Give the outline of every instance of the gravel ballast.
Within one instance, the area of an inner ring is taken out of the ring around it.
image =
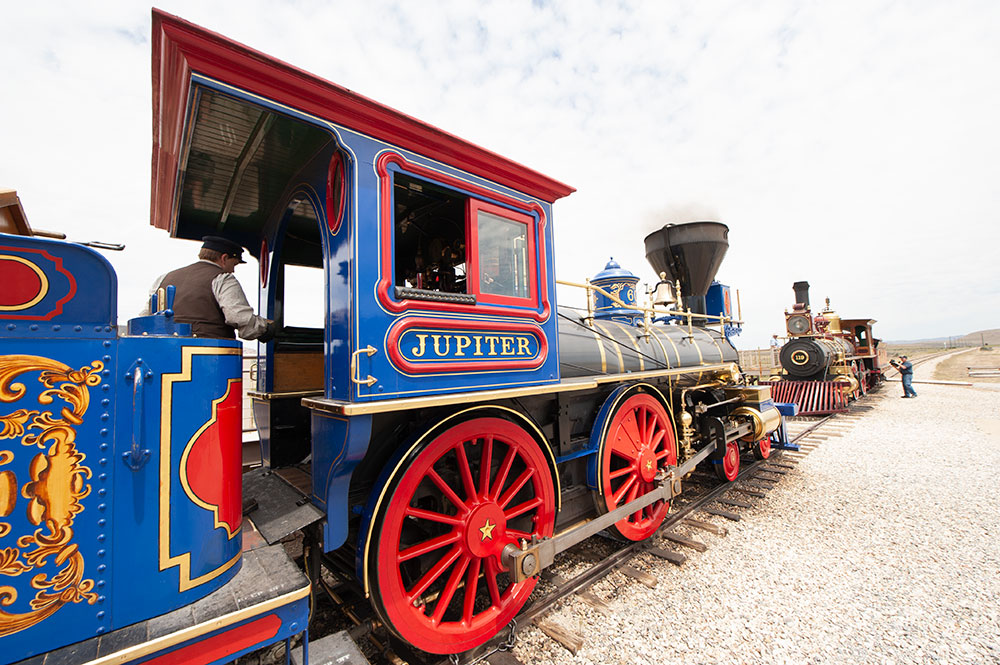
[[[591,589],[615,610],[609,617],[574,597],[544,618],[585,637],[576,656],[532,626],[521,631],[515,655],[529,665],[581,663],[950,663],[1000,663],[1000,392],[981,386],[916,385],[918,399],[899,399],[899,384],[889,383],[866,403],[874,407],[862,416],[838,419],[831,438],[823,440],[763,498],[754,499],[739,523],[698,515],[729,529],[725,538],[700,531],[689,534],[711,545],[704,554],[687,550],[688,561],[680,568],[646,554],[633,564],[658,576],[659,584],[651,589],[617,572]],[[917,377],[931,375],[927,366],[917,368]]]

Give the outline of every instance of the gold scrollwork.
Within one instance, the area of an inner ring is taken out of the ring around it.
[[[85,368],[73,369],[52,359],[28,355],[0,355],[0,403],[18,402],[28,392],[24,384],[14,381],[28,372],[40,372],[38,380],[46,389],[37,398],[38,405],[49,406],[58,398],[66,404],[59,411],[19,409],[7,415],[0,415],[0,440],[21,437],[21,445],[41,449],[29,463],[28,478],[19,494],[28,501],[26,511],[29,522],[39,528],[18,538],[15,547],[0,547],[0,575],[14,577],[53,565],[58,569],[52,576],[40,571],[31,578],[30,586],[38,591],[28,604],[31,611],[23,613],[0,611],[0,637],[20,631],[46,619],[67,603],[97,602],[93,579],[84,579],[84,559],[74,539],[73,523],[76,515],[84,510],[81,500],[90,494],[91,469],[83,464],[86,456],[75,447],[76,426],[82,423],[90,401],[89,388],[100,384],[103,363],[95,361]],[[16,499],[16,479],[11,471],[2,471],[0,480],[0,518],[9,515]],[[0,608],[10,607],[17,599],[17,590],[12,586],[0,586]],[[16,455],[12,450],[0,450],[0,464],[10,463]],[[0,521],[0,539],[9,534],[11,525]]]

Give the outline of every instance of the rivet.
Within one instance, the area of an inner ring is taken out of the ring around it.
[[[101,405],[106,408],[110,405],[110,399],[106,398],[105,398],[101,400]]]
[[[99,527],[104,528],[102,527],[106,526],[106,519],[101,518],[103,519],[99,519],[97,523]]]
[[[106,466],[107,464],[107,458],[100,458],[99,460],[99,464],[102,466]]]
[[[98,495],[102,497],[104,497],[107,493],[107,492],[106,488],[100,488],[98,491]]]
[[[106,584],[105,580],[99,580],[96,585],[99,588],[103,588]]]
[[[106,628],[103,626],[101,626],[97,628],[96,633],[99,634],[103,634],[105,631],[106,633]]]
[[[28,328],[32,331],[37,331],[38,329],[38,324],[31,324]]]
[[[106,571],[107,567],[105,564],[101,564],[97,566],[97,572],[102,573]]]
[[[95,326],[94,331],[98,333],[99,333],[102,331],[102,327],[100,326]]]
[[[98,504],[97,509],[102,512],[106,511],[107,506],[105,503],[102,503]]]
[[[97,552],[97,556],[100,557],[104,557],[106,553],[106,550],[104,549],[99,549]]]
[[[110,369],[105,369],[102,371],[102,375],[105,376],[105,377],[110,375]]]
[[[103,413],[102,413],[100,417],[102,421],[106,421],[109,419],[110,415],[109,413],[105,412]]]
[[[109,348],[111,346],[111,342],[110,340],[106,340],[102,343],[105,348]]]
[[[81,332],[82,330],[82,326],[78,325],[74,327],[74,331],[77,332]]]
[[[102,482],[107,480],[107,473],[103,473],[99,475],[99,478]]]
[[[109,434],[109,430],[106,428],[102,428],[100,431],[100,436],[105,437]]]
[[[108,449],[109,445],[107,442],[100,444],[100,447],[99,447],[101,451],[105,451]]]
[[[297,622],[293,622],[290,627],[293,633],[297,631]]]
[[[61,325],[59,324],[55,324],[52,328],[53,331],[57,331],[61,330]]]
[[[8,324],[7,329],[12,331],[16,329],[16,325],[14,324]]]
[[[111,360],[111,356],[109,355],[104,355],[103,358],[104,362],[110,362]]]
[[[97,616],[98,619],[103,619],[105,615],[105,612],[103,611],[99,611],[96,616]]]
[[[101,391],[107,392],[110,390],[111,386],[108,384],[102,384],[101,389],[103,390]]]
[[[102,533],[100,534],[99,534],[97,538],[98,542],[102,543],[105,542],[106,538],[106,534]]]
[[[112,330],[113,329],[109,326],[105,326],[104,331],[107,332],[111,332]]]
[[[104,595],[99,595],[98,598],[97,602],[100,603],[101,603],[105,602],[106,598]]]

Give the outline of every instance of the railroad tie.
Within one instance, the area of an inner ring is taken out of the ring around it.
[[[685,562],[687,557],[682,553],[655,546],[649,546],[644,549],[651,554],[679,566]]]
[[[536,622],[537,627],[552,639],[558,642],[575,656],[584,643],[583,638],[572,631],[560,625],[548,620],[540,620]]]
[[[692,518],[684,518],[681,522],[688,526],[715,534],[715,535],[724,536],[728,535],[728,530],[724,527],[712,523],[706,522]]]
[[[720,516],[731,521],[740,521],[740,516],[735,513],[721,509],[708,507],[700,509],[710,515]]]
[[[656,577],[651,574],[628,565],[624,565],[619,570],[627,576],[637,580],[638,581],[649,588],[655,588],[658,581]]]
[[[704,543],[688,538],[672,532],[666,532],[662,534],[664,539],[668,540],[677,544],[702,552],[706,551],[709,547]]]
[[[744,508],[751,508],[754,506],[747,502],[736,499],[726,497],[722,497],[715,500],[718,502],[727,505]]]

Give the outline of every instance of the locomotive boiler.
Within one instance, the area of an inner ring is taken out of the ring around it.
[[[649,303],[636,296],[638,277],[612,261],[583,288],[587,308],[560,307],[555,297],[553,203],[574,190],[558,181],[181,19],[154,10],[152,224],[179,241],[220,234],[250,249],[259,262],[259,311],[281,327],[275,339],[259,346],[251,398],[263,466],[243,473],[240,462],[240,343],[193,337],[189,326],[174,321],[169,290],[156,295],[151,314],[117,326],[117,275],[100,255],[79,245],[22,235],[0,234],[0,279],[17,286],[0,301],[0,576],[0,651],[9,662],[45,656],[97,662],[226,662],[268,643],[308,632],[308,597],[320,588],[320,564],[355,583],[377,621],[407,646],[447,655],[485,643],[508,625],[531,595],[539,574],[563,549],[601,531],[638,541],[655,534],[688,475],[702,465],[726,481],[735,480],[743,453],[767,457],[769,435],[781,422],[768,388],[745,383],[725,331],[733,324],[728,295],[711,282],[728,246],[728,229],[717,221],[667,226],[645,237],[646,255],[661,281]],[[291,534],[302,534],[304,573],[291,562],[280,543]]]

